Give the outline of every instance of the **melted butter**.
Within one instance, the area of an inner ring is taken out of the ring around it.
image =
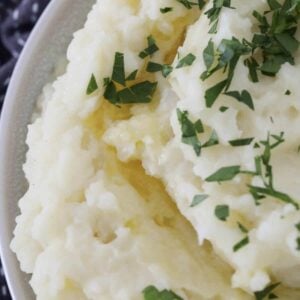
[[[125,105],[118,107],[110,103],[103,98],[100,100],[101,104],[97,110],[91,114],[88,118],[84,120],[84,126],[88,128],[99,140],[107,129],[109,124],[110,124],[114,121],[121,120],[125,120],[129,119],[131,115],[130,110],[131,105]]]

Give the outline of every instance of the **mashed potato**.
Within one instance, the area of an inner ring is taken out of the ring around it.
[[[222,93],[210,109],[205,104],[205,91],[225,78],[226,74],[221,72],[202,82],[199,77],[206,69],[203,53],[210,40],[217,45],[224,39],[251,39],[257,28],[252,11],[268,11],[267,1],[231,1],[231,7],[221,8],[216,34],[209,34],[210,22],[197,6],[188,1],[164,0],[98,0],[90,14],[84,28],[76,33],[67,53],[68,65],[65,74],[43,90],[41,115],[29,127],[27,142],[29,149],[24,168],[30,187],[20,202],[21,214],[18,218],[12,248],[16,252],[23,271],[32,274],[31,284],[38,299],[114,299],[125,300],[146,299],[142,291],[149,286],[171,290],[183,299],[264,299],[273,293],[258,294],[278,282],[282,283],[273,291],[281,299],[300,299],[300,252],[298,248],[300,213],[297,207],[300,191],[300,158],[298,148],[300,140],[300,90],[298,86],[300,50],[295,53],[295,65],[284,63],[275,77],[261,76],[256,84],[249,80],[247,68],[240,59],[237,64],[230,91],[245,89],[251,94],[256,110]],[[116,52],[124,53],[126,75],[138,69],[138,79],[157,81],[158,85],[151,103],[115,106],[102,97],[106,89],[101,80],[111,76]],[[255,157],[261,157],[268,135],[281,143],[270,152],[275,188],[296,201],[287,203],[268,195],[257,203],[249,191],[249,185],[264,188],[262,177],[249,173],[257,168]],[[176,114],[186,111],[193,122],[200,118],[205,132],[199,135],[204,142],[214,131],[218,141],[203,149],[201,155],[197,155],[191,146],[182,142],[182,127]],[[147,39],[150,35],[159,49],[151,57],[151,61],[168,66],[173,65],[173,70],[169,76],[146,71],[149,56],[142,60],[138,53],[147,48]],[[236,165],[247,174],[239,172],[226,182],[212,182],[207,179],[219,169]],[[92,73],[96,76],[97,88],[87,96],[86,89]],[[242,147],[233,147],[229,142],[252,137],[251,141]],[[191,54],[194,58],[181,68],[175,67]],[[214,2],[209,0],[203,11],[213,8]]]

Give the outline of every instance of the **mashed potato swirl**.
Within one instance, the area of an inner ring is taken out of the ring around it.
[[[212,24],[203,12],[213,7],[215,1],[208,1],[202,12],[197,5],[187,6],[185,1],[165,0],[98,0],[90,14],[83,29],[76,33],[67,53],[68,63],[65,73],[52,84],[45,87],[42,98],[42,113],[29,127],[27,142],[29,149],[24,168],[30,187],[20,202],[21,214],[18,218],[12,247],[20,261],[22,270],[32,274],[31,284],[38,299],[143,299],[143,289],[150,285],[163,289],[170,289],[184,299],[260,299],[254,294],[277,282],[281,283],[275,292],[279,299],[300,299],[300,252],[297,248],[299,233],[300,212],[292,203],[284,203],[268,195],[257,206],[249,190],[248,185],[263,186],[260,177],[238,173],[232,180],[219,183],[205,180],[223,167],[235,166],[248,171],[255,170],[255,157],[261,155],[264,146],[253,147],[254,143],[265,141],[269,133],[278,136],[284,131],[284,142],[272,150],[271,160],[275,186],[279,190],[290,195],[300,206],[300,158],[298,149],[300,138],[300,90],[297,83],[300,77],[299,50],[295,53],[295,64],[284,63],[275,77],[261,76],[258,83],[249,81],[247,68],[241,59],[236,66],[230,90],[246,90],[252,95],[255,111],[222,93],[212,108],[205,106],[205,90],[225,78],[222,72],[203,82],[199,77],[206,69],[203,53],[210,40],[216,44],[233,37],[250,40],[257,28],[253,10],[263,12],[268,10],[268,4],[264,0],[242,1],[233,0],[230,7],[221,8],[216,34],[208,34]],[[151,103],[117,106],[112,105],[103,96],[105,88],[100,82],[111,75],[116,51],[124,53],[126,73],[139,69],[140,78],[157,81],[158,85]],[[177,116],[178,111],[188,111],[188,117],[194,121],[201,119],[204,130],[200,140],[207,141],[212,131],[218,136],[218,144],[203,149],[198,157],[192,147],[182,142],[182,129]],[[170,76],[146,72],[146,64],[151,58],[141,59],[138,54],[146,47],[149,35],[154,38],[159,50],[152,55],[151,61],[174,66]],[[87,96],[86,89],[91,74],[95,74],[98,85],[97,91]],[[254,142],[242,147],[232,147],[229,141],[252,137]],[[175,68],[181,60],[189,54],[196,56],[194,61],[181,68]],[[226,207],[230,211],[224,220],[216,217],[216,207]],[[199,205],[191,205],[195,195],[208,195]],[[247,233],[248,242],[236,252],[232,247],[244,239]],[[161,8],[172,7],[168,13],[162,13]]]

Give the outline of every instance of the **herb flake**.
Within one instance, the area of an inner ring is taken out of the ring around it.
[[[173,292],[173,291],[165,289],[161,291],[159,291],[156,287],[151,285],[151,286],[146,287],[143,291],[144,300],[183,300],[183,298],[182,298]]]
[[[191,205],[191,207],[194,207],[198,205],[208,198],[209,196],[206,194],[197,194],[199,195],[195,195],[193,198]]]
[[[227,205],[217,205],[215,209],[215,215],[218,219],[222,221],[226,221],[230,214],[229,206]]]
[[[89,82],[87,87],[86,94],[89,95],[90,95],[98,89],[98,85],[96,81],[96,79],[94,75],[95,74],[92,74]]]

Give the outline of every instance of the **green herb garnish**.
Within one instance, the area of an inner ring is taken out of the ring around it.
[[[114,67],[113,65],[112,81],[113,81],[122,85],[125,86],[125,75],[124,58],[124,54],[122,53],[116,52],[115,54]]]
[[[219,144],[219,141],[218,136],[215,130],[213,130],[210,137],[209,136],[209,140],[203,144],[202,148],[209,147]]]
[[[205,179],[205,181],[210,182],[220,182],[229,181],[231,180],[237,175],[241,172],[240,166],[229,166],[227,167],[223,167]]]
[[[219,112],[224,112],[228,110],[229,108],[225,106],[221,106],[219,110],[221,111]]]
[[[193,198],[193,200],[191,206],[192,207],[194,207],[198,205],[208,198],[209,196],[205,194],[198,194],[199,195],[195,195]]]
[[[290,90],[286,90],[285,95],[291,95],[291,91]]]
[[[261,300],[266,299],[266,297],[270,296],[270,295],[272,292],[274,290],[281,284],[278,282],[279,283],[271,284],[261,291],[256,292],[254,293],[255,297],[256,300]]]
[[[223,7],[232,8],[231,5],[231,0],[214,0],[213,3],[213,7],[207,11],[205,13],[209,19],[210,20],[210,24],[212,24],[211,29],[210,27],[209,33],[216,33],[217,31],[218,19],[220,14]]]
[[[165,8],[160,8],[160,12],[163,14],[167,13],[172,11],[174,9],[171,7],[163,7]]]
[[[251,144],[254,139],[255,138],[244,138],[242,139],[238,139],[229,141],[229,143],[230,145],[235,147],[242,146],[246,146]]]
[[[111,79],[106,77],[105,81],[105,85],[104,98],[114,105],[124,104],[145,103],[149,103],[152,99],[152,98],[157,86],[157,82],[144,81],[128,86],[128,82],[136,79],[137,74],[137,70],[133,71],[125,80],[124,54],[117,52],[115,55],[115,59],[113,67],[112,75]],[[124,85],[121,89],[117,85]]]
[[[245,226],[238,222],[238,226],[242,233],[248,233],[248,230]]]
[[[86,93],[88,95],[92,94],[92,93],[98,89],[98,87],[95,76],[93,75],[95,74],[92,74],[87,88]]]
[[[163,289],[165,290],[159,291],[156,287],[152,286],[147,286],[143,291],[144,300],[183,300],[183,298],[182,298],[173,292],[174,291]]]
[[[218,205],[217,207],[216,205],[215,211],[215,215],[218,219],[222,221],[226,221],[229,216],[230,212],[229,210],[229,206],[227,205]]]
[[[199,0],[196,2],[191,1],[187,0],[175,0],[180,3],[188,9],[192,9],[193,6],[198,6],[200,10],[201,9],[204,7],[205,3],[205,1],[203,0]]]
[[[138,70],[135,70],[131,73],[130,73],[126,79],[126,81],[131,81],[135,80],[138,72]]]
[[[284,134],[283,132],[278,135],[272,135],[268,134],[267,140],[261,141],[259,142],[264,148],[262,155],[256,157],[255,162],[256,170],[254,175],[260,176],[263,182],[264,187],[258,186],[249,185],[249,190],[253,197],[257,205],[259,205],[261,200],[268,196],[275,198],[283,202],[288,203],[294,205],[296,209],[299,209],[299,204],[287,194],[276,190],[273,185],[273,169],[271,163],[271,151],[278,146],[284,142]]]
[[[188,66],[191,66],[195,60],[196,58],[196,56],[191,53],[190,53],[184,57],[185,58],[180,59],[176,67],[177,69],[180,68]]]
[[[161,71],[163,76],[166,78],[172,71],[173,69],[173,67],[169,65],[164,64],[164,65],[158,63],[152,62],[151,61],[147,64],[146,71],[152,73],[159,72]]]
[[[141,53],[140,51],[139,57],[143,59],[147,57],[148,56],[150,56],[159,50],[158,46],[157,46],[154,38],[151,35],[147,37],[148,45],[147,49],[146,47]]]
[[[206,104],[207,107],[211,107],[215,101],[222,92],[227,92],[231,84],[234,75],[234,71],[237,64],[241,56],[247,54],[251,53],[251,48],[245,41],[241,42],[237,39],[233,37],[231,40],[223,39],[220,44],[216,49],[211,39],[208,44],[203,53],[203,59],[206,67],[206,71],[202,73],[201,78],[204,81],[218,71],[223,69],[223,73],[227,74],[227,78],[207,90],[205,94]],[[242,98],[249,98],[249,93],[246,96],[246,91],[242,91],[244,92]],[[244,100],[248,102],[249,99]]]
[[[248,243],[249,245],[249,238],[248,236],[244,238],[233,246],[233,251],[236,252],[247,245]]]
[[[203,127],[202,123],[200,119],[194,123],[188,118],[188,112],[186,111],[183,112],[178,109],[177,110],[177,117],[179,122],[181,126],[182,136],[182,142],[184,143],[192,146],[197,156],[200,156],[201,150],[201,143],[197,135],[198,133],[202,133],[203,131]]]
[[[250,94],[247,90],[243,90],[242,92],[234,91],[230,91],[225,93],[225,95],[229,96],[246,105],[251,109],[254,110],[254,106],[252,98]]]
[[[300,238],[299,236],[296,240],[297,246],[296,250],[299,250],[300,252]]]
[[[300,222],[295,225],[296,229],[300,232]]]

